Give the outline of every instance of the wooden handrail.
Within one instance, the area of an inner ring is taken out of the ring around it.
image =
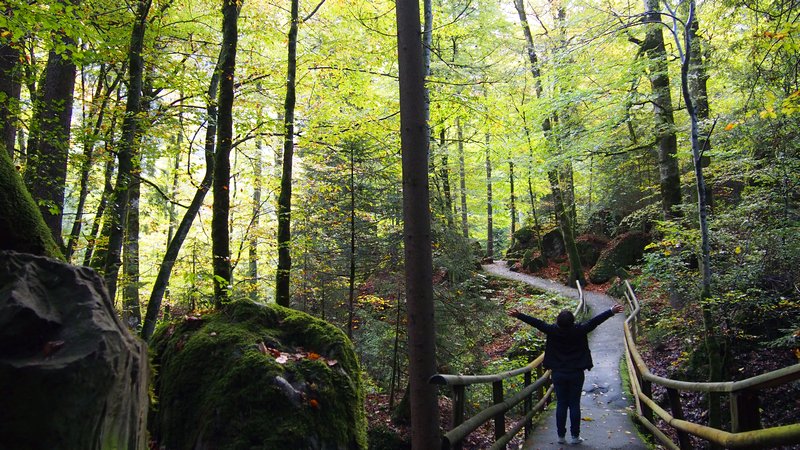
[[[524,427],[526,439],[530,431],[532,417],[538,412],[544,409],[552,395],[553,389],[550,385],[545,392],[544,387],[550,384],[550,370],[543,371],[541,365],[544,358],[544,352],[530,363],[522,367],[500,373],[484,375],[469,375],[435,374],[428,381],[433,384],[450,386],[453,390],[453,428],[442,437],[442,449],[461,449],[461,441],[473,431],[490,420],[495,419],[495,443],[490,450],[505,449],[507,443]],[[465,388],[472,384],[493,383],[494,404],[480,411],[476,415],[465,421],[463,417],[466,395]],[[509,399],[502,400],[502,381],[520,375],[525,375],[525,387]],[[512,408],[524,402],[524,418],[512,427],[509,431],[505,431],[505,413]],[[577,282],[579,297],[577,306],[573,312],[576,317],[587,311],[584,294],[579,282]],[[534,405],[530,407],[530,400],[538,390],[540,400]],[[537,371],[538,378],[531,383],[530,373]]]
[[[800,424],[794,424],[761,429],[752,429],[760,427],[760,417],[757,405],[757,390],[784,384],[800,379],[800,364],[787,367],[743,380],[732,382],[685,382],[657,376],[652,374],[636,348],[635,339],[640,308],[640,304],[630,285],[626,280],[626,297],[631,307],[631,312],[624,325],[626,358],[631,384],[631,389],[635,399],[636,417],[656,438],[668,447],[674,449],[691,448],[687,435],[693,435],[726,448],[761,448],[800,443]],[[677,391],[711,392],[731,394],[732,432],[690,422],[682,419],[680,400]],[[665,387],[669,391],[672,413],[668,412],[652,399],[651,388],[652,383]],[[678,432],[679,444],[677,445],[653,424],[652,412]],[[750,402],[749,407],[745,407],[745,402]]]

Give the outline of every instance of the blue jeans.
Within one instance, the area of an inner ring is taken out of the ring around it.
[[[552,372],[552,380],[557,398],[556,417],[557,432],[559,436],[566,436],[566,422],[568,410],[570,421],[570,431],[572,436],[578,437],[580,434],[580,423],[581,419],[580,410],[580,403],[582,388],[584,381],[584,370],[573,370],[555,371]]]

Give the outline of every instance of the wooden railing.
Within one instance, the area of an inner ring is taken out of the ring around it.
[[[638,320],[640,312],[640,304],[630,285],[626,280],[626,295],[631,311],[625,323],[625,352],[636,409],[636,419],[656,438],[666,447],[672,449],[689,449],[693,447],[688,436],[692,435],[709,442],[713,445],[728,448],[764,448],[800,443],[800,423],[761,429],[759,391],[766,388],[782,385],[800,379],[800,364],[795,365],[740,381],[730,382],[699,383],[674,380],[653,375],[645,364],[634,343],[638,332]],[[730,398],[731,431],[722,430],[684,420],[680,396],[681,391],[728,394]],[[668,411],[652,399],[652,385],[660,385],[666,389],[670,406]],[[654,414],[676,430],[678,442],[672,440],[654,424]]]
[[[544,358],[543,353],[526,366],[510,371],[487,375],[459,375],[437,374],[430,379],[430,383],[451,386],[453,397],[453,408],[452,429],[443,435],[442,442],[442,449],[461,449],[463,440],[472,432],[490,420],[494,419],[494,434],[495,442],[491,450],[505,449],[507,444],[522,428],[526,438],[530,435],[532,419],[535,414],[543,410],[551,398],[553,390],[550,379],[550,370],[545,371],[541,365]],[[466,388],[472,385],[492,382],[493,401],[492,405],[480,411],[465,421]],[[504,399],[503,381],[523,375],[523,388],[509,399]],[[516,423],[506,432],[505,413],[521,403],[523,404],[523,418]],[[573,313],[578,317],[586,313],[587,309],[583,293],[578,282],[579,302]],[[533,373],[537,375],[533,381]]]

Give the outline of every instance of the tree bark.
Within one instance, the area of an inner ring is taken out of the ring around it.
[[[278,204],[278,228],[277,232],[278,254],[278,264],[276,274],[276,304],[289,307],[290,302],[291,246],[291,208],[292,186],[292,170],[294,139],[294,119],[296,96],[296,67],[297,39],[299,20],[299,0],[291,0],[291,22],[288,37],[288,52],[286,93],[284,107],[284,123],[283,166]]]
[[[248,273],[250,288],[250,298],[255,301],[259,299],[258,279],[259,275],[258,264],[258,229],[261,213],[262,179],[262,168],[263,160],[261,150],[261,142],[257,142],[256,145],[257,152],[253,164],[253,172],[254,182],[252,198],[252,204],[253,224],[249,238],[248,249],[248,256],[249,260],[248,269]]]
[[[674,208],[681,203],[680,173],[677,157],[677,145],[666,53],[659,10],[659,0],[645,0],[645,20],[647,31],[641,50],[647,54],[650,60],[650,80],[653,97],[653,108],[655,120],[655,131],[658,143],[659,177],[659,183],[662,202],[662,212],[665,219],[680,217],[680,212]]]
[[[485,138],[485,160],[486,178],[487,200],[487,243],[486,256],[489,261],[493,260],[494,254],[493,221],[492,172],[492,168],[490,152],[490,136],[487,131]]]
[[[38,205],[45,221],[53,234],[55,242],[63,249],[62,224],[67,168],[76,68],[71,51],[75,46],[74,40],[62,32],[55,34],[54,39],[66,48],[62,51],[50,50],[45,74],[45,80],[33,120],[37,124],[30,129],[35,130],[38,135],[35,139],[37,146],[29,146],[25,179],[27,186]],[[63,1],[64,5],[76,5],[78,1],[72,2]]]
[[[397,0],[396,13],[398,36],[398,52],[403,191],[405,268],[406,293],[408,307],[409,372],[410,376],[412,449],[431,449],[440,447],[438,406],[435,387],[427,381],[436,372],[435,359],[435,328],[432,281],[432,255],[428,171],[429,131],[425,119],[425,77],[422,56],[422,46],[419,30],[420,11],[417,0]]]
[[[21,91],[21,84],[20,79],[21,71],[19,63],[20,53],[17,47],[18,43],[13,41],[0,44],[0,99],[0,143],[13,161],[14,148],[16,137],[16,123]],[[3,12],[10,17],[14,11],[9,7],[5,7]],[[0,32],[6,32],[6,28],[0,28]]]
[[[516,207],[515,188],[514,169],[514,165],[513,161],[509,161],[509,174],[510,196],[510,205],[511,227],[511,236],[513,239],[513,236],[516,231],[516,223],[517,217]]]
[[[234,78],[238,36],[238,19],[241,3],[236,0],[223,0],[222,5],[223,18],[222,33],[222,41],[219,65],[220,76],[219,83],[217,126],[217,147],[214,166],[212,223],[211,227],[212,239],[212,251],[214,279],[215,306],[219,308],[229,300],[232,283],[232,274],[229,229],[230,201],[230,155],[232,148],[233,126]]]
[[[110,231],[106,256],[103,270],[106,283],[111,299],[115,298],[118,274],[121,263],[121,255],[127,210],[129,202],[129,191],[133,169],[134,154],[138,152],[139,127],[144,69],[143,52],[147,20],[152,0],[140,0],[137,5],[136,15],[131,34],[130,47],[128,52],[129,68],[129,79],[126,106],[122,126],[121,138],[118,149],[118,164],[117,177],[114,189],[112,211],[109,217],[110,223]]]
[[[469,234],[466,188],[466,175],[464,149],[463,133],[463,129],[461,124],[460,117],[456,117],[456,123],[458,142],[459,168],[459,191],[461,210],[461,227],[464,238],[469,239]]]
[[[142,321],[139,296],[139,231],[140,227],[139,214],[139,206],[141,190],[141,182],[139,181],[141,156],[137,154],[137,160],[134,164],[134,174],[129,189],[129,204],[127,209],[126,228],[123,246],[123,287],[122,314],[123,322],[132,330],[137,331]]]

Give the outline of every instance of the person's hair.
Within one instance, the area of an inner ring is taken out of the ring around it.
[[[568,328],[573,326],[575,322],[575,318],[572,312],[568,310],[563,310],[557,315],[556,323],[559,327],[564,328]]]

